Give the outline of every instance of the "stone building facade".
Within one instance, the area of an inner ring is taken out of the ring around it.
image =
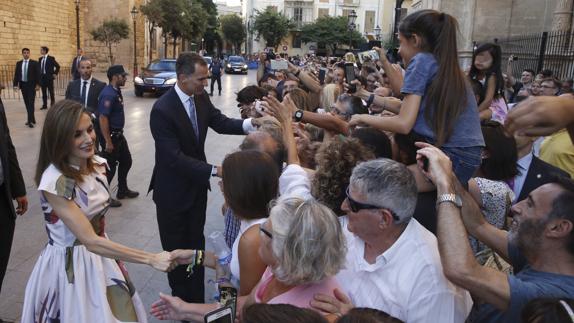
[[[18,0],[2,0],[0,7],[0,65],[12,65],[21,58],[21,48],[26,47],[31,49],[32,58],[37,59],[40,55],[40,46],[49,46],[50,54],[54,56],[61,65],[66,67],[70,65],[76,53],[76,6],[74,0],[38,0],[30,2],[25,2]],[[139,7],[145,0],[80,0],[80,45],[88,56],[94,59],[98,70],[105,70],[109,65],[107,56],[107,49],[103,44],[93,41],[89,32],[106,19],[113,17],[125,19],[130,26],[130,37],[121,42],[114,51],[116,64],[123,64],[128,70],[133,71],[134,52],[133,27],[133,21],[130,12],[133,6]],[[137,32],[137,53],[139,65],[146,63],[147,37],[145,18],[140,14],[136,20]]]

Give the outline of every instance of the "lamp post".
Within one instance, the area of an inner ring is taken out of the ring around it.
[[[133,24],[134,44],[134,71],[133,73],[134,77],[137,76],[138,72],[137,53],[137,40],[136,23],[136,19],[139,12],[135,6],[135,4],[130,12],[133,20]]]
[[[380,41],[381,33],[381,29],[378,24],[374,29],[375,35],[375,39],[378,41]]]
[[[80,42],[79,17],[80,1],[82,0],[75,0],[76,21],[76,39],[77,49],[80,49]]]
[[[349,40],[349,49],[353,48],[352,47],[352,33],[355,29],[356,27],[355,23],[357,16],[355,10],[351,10],[351,11],[348,16],[348,20]]]

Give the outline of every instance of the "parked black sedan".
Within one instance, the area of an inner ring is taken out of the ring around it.
[[[142,71],[139,75],[134,78],[134,90],[136,96],[141,97],[146,92],[156,93],[160,95],[164,93],[176,84],[176,73],[175,71],[176,59],[161,59],[153,61],[145,68]]]
[[[248,72],[248,66],[244,58],[240,56],[229,56],[225,64],[225,72],[229,74],[234,73],[238,73],[247,74]]]

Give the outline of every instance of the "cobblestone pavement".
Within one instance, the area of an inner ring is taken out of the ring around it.
[[[25,126],[26,115],[23,101],[11,100],[4,101],[12,139],[15,145],[26,185],[30,205],[27,213],[17,219],[15,235],[7,272],[0,295],[0,319],[18,321],[21,313],[26,283],[40,253],[47,241],[38,195],[33,179],[38,153],[41,134],[46,110],[39,110],[41,100],[36,99],[36,111],[37,127],[31,129]],[[142,98],[135,97],[129,85],[123,91],[125,103],[126,121],[125,135],[128,141],[133,158],[133,165],[128,178],[129,187],[140,192],[140,197],[132,200],[122,200],[123,206],[109,211],[107,216],[106,231],[112,240],[133,247],[152,252],[161,251],[161,247],[156,219],[155,206],[150,195],[146,195],[154,163],[154,143],[149,128],[149,115],[156,98],[148,95]],[[147,309],[158,297],[159,292],[170,293],[166,274],[154,270],[148,266],[128,263],[128,271]],[[255,71],[250,71],[248,75],[222,75],[222,96],[212,96],[212,102],[229,117],[240,117],[235,98],[235,93],[248,84],[255,84]],[[243,137],[220,135],[210,130],[206,143],[206,151],[208,162],[219,165],[226,154],[236,149]],[[223,230],[223,219],[220,209],[223,200],[215,180],[211,180],[214,189],[209,193],[205,231],[206,236],[215,230]],[[215,291],[209,286],[206,290],[206,300],[210,299]],[[214,278],[211,272],[206,270],[206,279]],[[113,182],[111,188],[116,188],[117,183]],[[150,322],[159,322],[150,317]]]

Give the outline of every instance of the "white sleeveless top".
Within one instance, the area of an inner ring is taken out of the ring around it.
[[[260,218],[262,219],[241,220],[239,233],[236,238],[233,244],[232,249],[232,256],[230,266],[232,277],[232,281],[236,288],[239,288],[240,271],[239,258],[238,250],[239,242],[243,234],[250,228],[255,225],[261,224],[265,222],[268,218]],[[257,250],[253,252],[258,252]]]

